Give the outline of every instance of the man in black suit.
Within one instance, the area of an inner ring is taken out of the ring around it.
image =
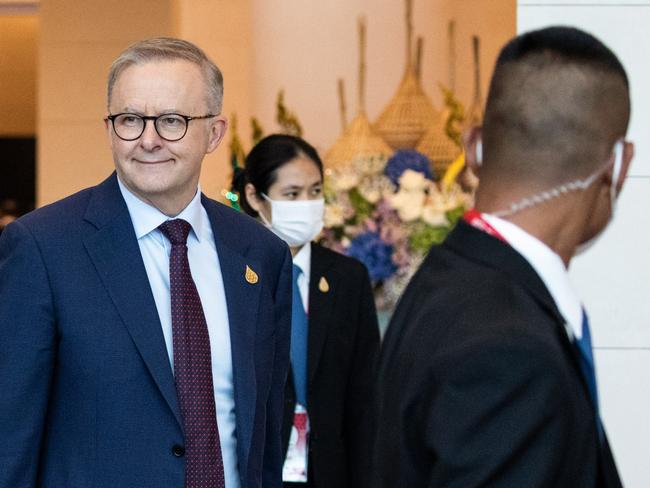
[[[587,316],[568,279],[567,267],[581,245],[599,235],[613,216],[614,205],[633,155],[632,144],[624,141],[630,110],[627,74],[616,56],[598,40],[578,29],[556,27],[523,34],[510,41],[500,53],[491,82],[483,127],[473,129],[467,139],[467,158],[480,177],[475,210],[469,211],[443,245],[434,247],[408,287],[389,326],[381,357],[375,401],[376,442],[373,447],[373,488],[464,487],[617,487],[621,485],[600,417]]]

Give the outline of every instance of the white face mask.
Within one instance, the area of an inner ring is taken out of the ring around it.
[[[295,201],[273,200],[266,195],[262,194],[265,199],[270,202],[272,215],[270,224],[261,212],[259,212],[260,217],[265,224],[279,237],[285,241],[291,247],[299,247],[313,240],[321,231],[323,227],[324,205],[324,199],[312,200],[299,200]]]
[[[609,190],[610,196],[610,216],[606,226],[597,235],[577,246],[575,255],[580,255],[592,248],[604,233],[606,229],[612,221],[616,213],[618,193],[617,189],[623,164],[623,154],[624,142],[621,140],[616,143],[614,150],[614,158],[615,156],[611,185]]]

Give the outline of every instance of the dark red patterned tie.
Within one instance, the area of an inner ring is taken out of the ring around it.
[[[159,228],[172,244],[170,256],[170,284],[174,366],[175,382],[184,425],[186,459],[185,488],[225,488],[224,471],[216,419],[209,336],[205,317],[198,292],[191,275],[188,258],[186,241],[191,228],[189,223],[180,218],[163,223]]]

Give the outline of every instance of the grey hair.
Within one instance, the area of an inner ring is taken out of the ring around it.
[[[110,111],[110,105],[114,84],[121,73],[130,66],[142,64],[153,61],[166,60],[184,60],[194,63],[203,69],[207,90],[207,100],[211,110],[217,114],[221,114],[223,95],[223,77],[221,72],[214,62],[209,59],[202,49],[187,41],[174,38],[158,37],[140,41],[131,45],[114,60],[109,70],[107,90],[107,103]]]

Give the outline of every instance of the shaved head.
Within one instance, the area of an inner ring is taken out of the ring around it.
[[[613,52],[593,36],[574,28],[553,27],[520,35],[508,43],[502,50],[496,64],[487,101],[483,129],[484,164],[481,170],[481,181],[505,177],[511,183],[550,184],[588,175],[604,165],[617,139],[624,136],[629,121],[630,107],[628,80],[624,68]]]

